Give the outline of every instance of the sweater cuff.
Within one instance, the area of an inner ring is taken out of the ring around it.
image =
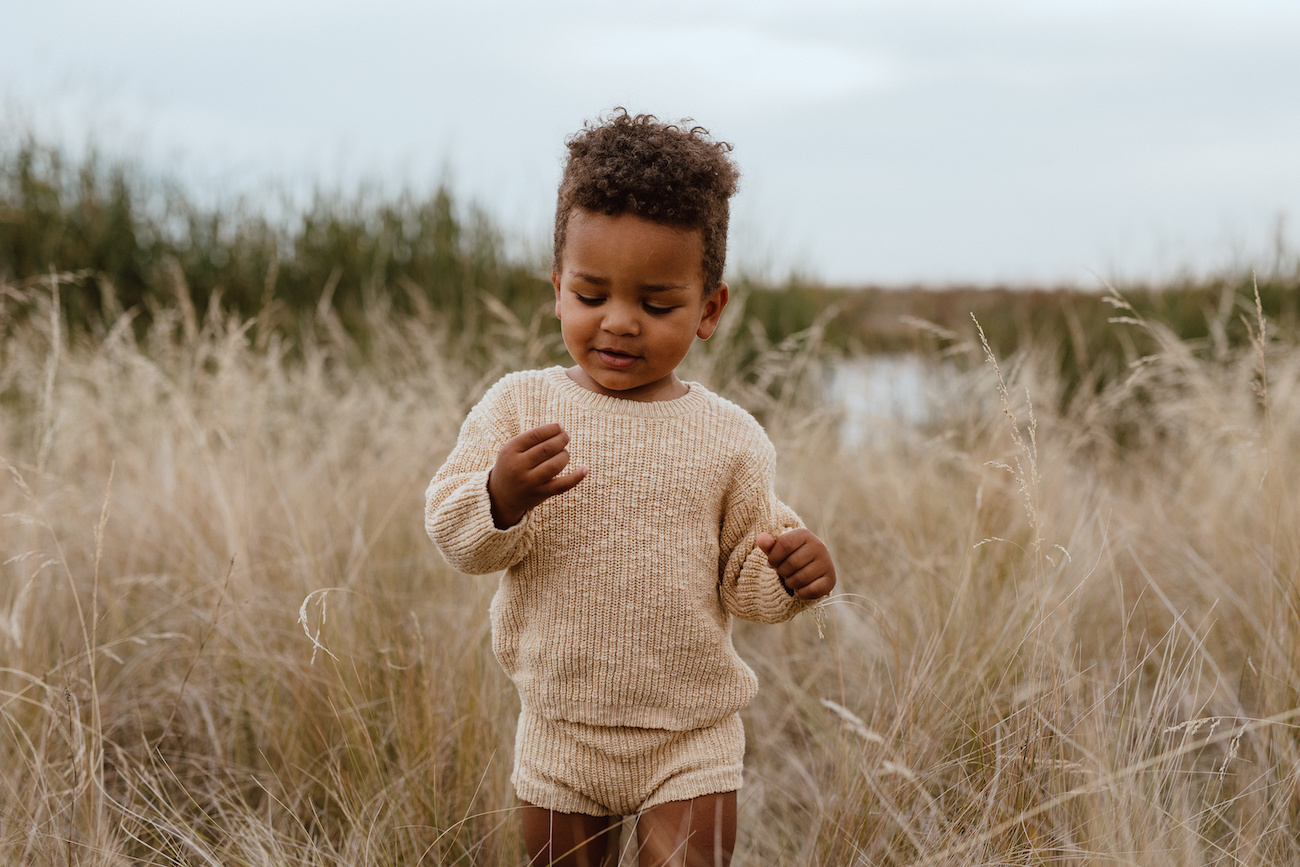
[[[740,602],[737,614],[744,619],[767,623],[783,622],[814,604],[816,600],[804,600],[797,597],[787,588],[780,576],[768,563],[766,554],[756,545],[744,560],[738,581],[737,596]]]
[[[448,562],[460,571],[472,574],[483,574],[503,570],[515,564],[531,548],[534,534],[533,512],[529,511],[521,520],[511,527],[499,529],[495,526],[491,512],[491,502],[487,487],[489,469],[473,473],[442,502],[437,511],[426,513],[426,530]]]

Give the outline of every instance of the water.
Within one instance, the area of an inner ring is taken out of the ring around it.
[[[887,426],[920,425],[932,420],[942,393],[943,373],[941,366],[925,357],[910,355],[865,355],[846,359],[833,366],[827,389],[828,400],[843,407],[844,419],[842,432],[847,442],[857,444],[869,438],[872,430]]]

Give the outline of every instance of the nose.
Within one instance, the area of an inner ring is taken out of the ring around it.
[[[603,310],[602,329],[609,333],[622,336],[634,336],[640,332],[639,319],[636,305],[620,302],[614,302],[605,304]]]

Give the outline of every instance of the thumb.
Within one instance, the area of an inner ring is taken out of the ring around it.
[[[765,553],[769,553],[774,545],[776,540],[774,536],[765,532],[757,534],[755,541],[757,546]]]

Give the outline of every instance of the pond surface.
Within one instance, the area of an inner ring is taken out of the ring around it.
[[[880,426],[917,425],[933,420],[938,406],[951,389],[954,377],[942,364],[921,356],[909,355],[868,355],[849,358],[835,363],[828,378],[827,398],[844,410],[843,433],[847,442],[857,444],[869,437],[871,430]]]

